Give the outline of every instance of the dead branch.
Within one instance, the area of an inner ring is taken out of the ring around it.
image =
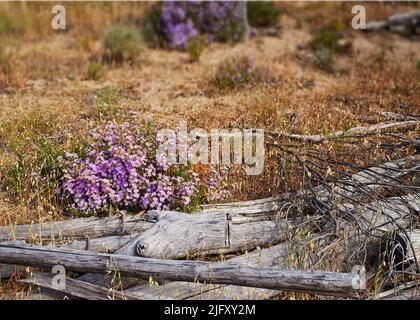
[[[19,244],[0,245],[0,262],[46,268],[61,265],[70,271],[80,272],[87,271],[97,273],[105,273],[109,271],[114,271],[126,276],[136,277],[147,280],[151,278],[161,280],[194,282],[198,281],[225,284],[290,291],[309,292],[325,295],[331,295],[349,297],[357,297],[365,284],[355,285],[354,275],[331,272],[312,271],[282,270],[245,266],[227,262],[214,263],[198,261],[165,260],[98,253],[66,249],[55,249]]]

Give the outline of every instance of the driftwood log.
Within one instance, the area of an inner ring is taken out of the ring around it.
[[[47,222],[36,224],[27,225],[7,226],[0,227],[0,241],[6,241],[15,239],[20,240],[34,241],[43,240],[49,241],[59,239],[90,239],[108,236],[119,235],[124,235],[136,233],[146,230],[154,224],[146,222],[139,216],[131,215],[122,213],[111,217],[101,218],[94,217],[74,219],[55,222]]]
[[[408,26],[415,27],[420,25],[420,10],[413,10],[408,12],[402,13],[398,13],[391,16],[385,20],[375,21],[371,21],[366,24],[365,31],[375,31],[383,29],[390,29],[391,31],[395,30],[398,31],[398,26]]]
[[[279,295],[282,291],[231,285],[210,284],[181,282],[168,282],[170,283],[157,284],[150,286],[150,284],[144,284],[128,288],[125,292],[154,300],[161,299],[203,299],[207,298],[212,299],[268,299]],[[244,265],[278,269],[291,269],[289,258],[288,244],[283,243],[269,248],[261,249],[257,249],[252,252],[237,256],[228,260],[229,262]]]
[[[54,244],[49,244],[48,247],[54,247],[71,249],[82,250],[88,250],[94,252],[105,252],[110,253],[114,252],[122,247],[128,243],[129,241],[138,236],[138,233],[134,233],[129,235],[117,236],[112,236],[94,239],[90,240],[88,239],[84,240],[70,241],[66,243]],[[16,274],[22,274],[26,268],[22,266],[5,264],[0,264],[0,279],[6,279],[11,277]]]
[[[198,254],[216,254],[245,251],[269,244],[275,244],[285,239],[285,233],[293,224],[284,220],[276,221],[265,221],[247,222],[240,217],[226,213],[211,213],[194,216],[178,212],[156,211],[149,211],[145,216],[146,221],[152,220],[157,221],[154,226],[144,232],[137,238],[136,251],[137,255],[145,257],[176,259],[194,256]]]
[[[121,291],[111,289],[101,286],[66,277],[65,280],[65,288],[62,292],[67,296],[92,300],[138,300],[138,296],[133,296],[128,293]],[[59,291],[56,286],[53,286],[53,281],[56,274],[37,272],[32,277],[25,279],[19,280],[19,282],[38,286],[56,291]]]
[[[336,132],[325,135],[308,135],[292,134],[281,132],[269,131],[265,133],[275,137],[285,137],[294,140],[300,141],[306,143],[320,143],[327,140],[335,139],[345,137],[350,137],[359,135],[376,134],[380,134],[392,132],[404,132],[418,130],[420,129],[420,120],[411,120],[407,121],[388,123],[381,123],[373,125],[369,127],[355,127],[350,129],[346,131],[341,130]]]
[[[288,291],[309,292],[324,295],[330,295],[348,297],[358,297],[365,283],[358,283],[353,275],[333,272],[284,270],[246,266],[225,262],[214,263],[201,261],[187,261],[155,259],[98,253],[66,249],[55,249],[19,244],[12,244],[8,245],[0,244],[0,262],[46,268],[62,264],[68,271],[103,273],[113,271],[126,276],[147,279],[178,281],[217,283]]]

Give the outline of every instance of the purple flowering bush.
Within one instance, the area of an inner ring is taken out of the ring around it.
[[[202,177],[185,165],[170,165],[166,157],[156,155],[160,143],[156,138],[157,131],[161,127],[144,120],[138,123],[132,116],[122,123],[108,122],[103,126],[99,126],[91,130],[88,135],[89,140],[79,153],[67,153],[60,160],[64,175],[62,182],[63,193],[70,201],[70,207],[74,213],[91,214],[103,212],[112,207],[117,208],[177,210],[190,211],[200,203],[218,200],[223,197],[225,193],[221,190],[223,183],[223,177],[213,169],[208,173],[208,177]]]
[[[239,41],[245,30],[238,2],[232,1],[165,1],[154,5],[148,12],[144,30],[146,40],[153,46],[163,47],[171,49],[185,50],[189,41],[200,35],[206,35],[208,42],[219,41]]]

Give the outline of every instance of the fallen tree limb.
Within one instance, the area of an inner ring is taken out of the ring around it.
[[[228,285],[181,282],[171,282],[158,285],[143,284],[129,288],[124,292],[154,300],[161,299],[201,299],[205,297],[211,299],[266,299],[279,295],[282,291],[275,290]],[[289,254],[287,245],[283,243],[269,248],[255,250],[251,252],[229,259],[228,262],[252,266],[276,268],[282,269],[290,267],[288,259]]]
[[[398,269],[403,269],[405,264],[415,265],[413,269],[418,271],[416,264],[420,264],[420,229],[413,229],[415,230],[397,231],[395,233],[394,238],[390,246],[390,256],[394,267]]]
[[[56,274],[44,273],[35,273],[31,278],[19,280],[19,282],[40,286],[41,287],[63,292],[67,295],[74,297],[92,300],[138,300],[138,296],[133,296],[128,293],[127,294],[123,292],[107,288],[67,277],[65,279],[65,288],[59,291],[57,286],[53,286],[53,280]]]
[[[112,236],[94,239],[90,240],[88,239],[84,240],[72,241],[66,243],[54,244],[48,244],[49,247],[63,248],[79,250],[88,250],[94,252],[105,252],[110,253],[114,252],[122,247],[128,243],[129,241],[138,236],[138,232],[133,234],[120,236]],[[16,265],[0,264],[0,279],[6,279],[11,277],[16,274],[20,274],[26,269],[25,267]]]
[[[410,120],[408,121],[389,123],[381,123],[373,125],[369,127],[355,127],[345,131],[342,130],[322,136],[323,135],[310,135],[290,134],[281,132],[269,131],[265,133],[269,134],[273,136],[284,137],[294,140],[297,140],[306,143],[319,143],[328,140],[358,135],[375,134],[380,134],[394,132],[405,132],[409,131],[418,130],[420,125],[420,120]]]
[[[137,238],[136,253],[140,256],[147,257],[171,259],[176,259],[193,256],[199,254],[217,254],[250,250],[256,247],[268,244],[275,244],[285,239],[285,233],[292,224],[286,221],[263,221],[244,223],[242,219],[237,220],[237,217],[229,214],[221,213],[210,213],[203,215],[198,215],[192,216],[184,213],[160,211],[149,211],[145,216],[146,221],[152,220],[157,221],[153,227],[143,233]]]
[[[309,292],[324,295],[330,295],[348,297],[358,297],[364,285],[355,285],[355,275],[330,272],[312,271],[282,270],[245,266],[227,262],[216,263],[197,261],[180,261],[155,259],[98,253],[66,249],[54,249],[18,244],[12,244],[8,245],[0,244],[0,262],[48,268],[57,265],[62,265],[69,271],[103,273],[114,271],[126,276],[148,279],[175,281],[186,281],[190,282],[201,281],[213,283],[228,284],[288,291]]]
[[[374,31],[389,28],[394,26],[401,25],[405,26],[412,25],[414,26],[420,24],[420,10],[413,10],[408,12],[402,13],[398,13],[391,16],[388,19],[379,21],[371,21],[366,24],[366,28],[363,30],[370,31]]]
[[[0,227],[0,241],[7,241],[12,239],[32,241],[39,240],[70,239],[90,239],[108,236],[129,234],[141,232],[154,225],[151,223],[144,222],[141,217],[127,214],[121,214],[110,217],[102,218],[97,217],[73,219],[55,222],[48,222],[37,224],[26,225],[8,226]]]

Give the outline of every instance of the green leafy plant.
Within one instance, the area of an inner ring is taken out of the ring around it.
[[[315,66],[325,71],[330,72],[334,72],[334,54],[342,54],[346,52],[349,48],[349,47],[340,43],[342,36],[341,32],[344,28],[343,24],[339,21],[333,21],[321,28],[316,31],[309,45],[315,55],[313,61]]]
[[[16,200],[22,200],[31,201],[40,196],[49,194],[53,195],[58,185],[58,181],[61,175],[61,171],[57,162],[57,157],[63,154],[63,149],[61,143],[55,140],[50,138],[51,134],[59,129],[57,125],[52,118],[34,113],[30,113],[18,122],[14,121],[3,123],[4,130],[0,132],[0,138],[10,151],[10,157],[15,160],[7,163],[0,169],[1,181],[0,188]]]
[[[191,60],[191,61],[196,62],[200,60],[201,55],[205,49],[206,47],[206,38],[202,36],[200,36],[192,39],[187,43],[187,47],[186,48],[188,53]]]
[[[139,31],[135,28],[131,27],[116,25],[112,25],[105,30],[103,38],[104,46],[105,50],[104,57],[106,61],[111,62],[121,63],[125,61],[132,61],[138,56],[141,51],[143,47],[143,41]]]
[[[97,105],[99,110],[99,114],[100,118],[110,119],[115,117],[118,113],[118,109],[116,103],[119,98],[119,94],[117,88],[113,86],[107,86],[97,90],[95,93],[97,97]]]
[[[334,60],[332,51],[326,48],[319,48],[321,49],[317,49],[314,53],[313,62],[316,67],[327,72],[332,73],[334,70],[333,63],[334,65]]]
[[[211,86],[221,91],[237,89],[260,80],[262,80],[262,76],[263,74],[261,70],[255,66],[254,60],[250,57],[244,56],[240,56],[242,57],[229,58],[221,62],[218,67],[216,72],[213,76],[210,81]]]
[[[86,74],[86,79],[95,81],[100,79],[104,72],[103,67],[100,63],[97,63],[93,62],[95,63],[90,63],[88,66]]]
[[[256,27],[269,27],[273,26],[277,24],[280,16],[282,14],[282,10],[272,1],[247,1],[247,11],[248,21],[251,26]]]
[[[3,35],[7,34],[12,32],[14,28],[12,19],[10,17],[6,16],[0,16],[0,36]]]

